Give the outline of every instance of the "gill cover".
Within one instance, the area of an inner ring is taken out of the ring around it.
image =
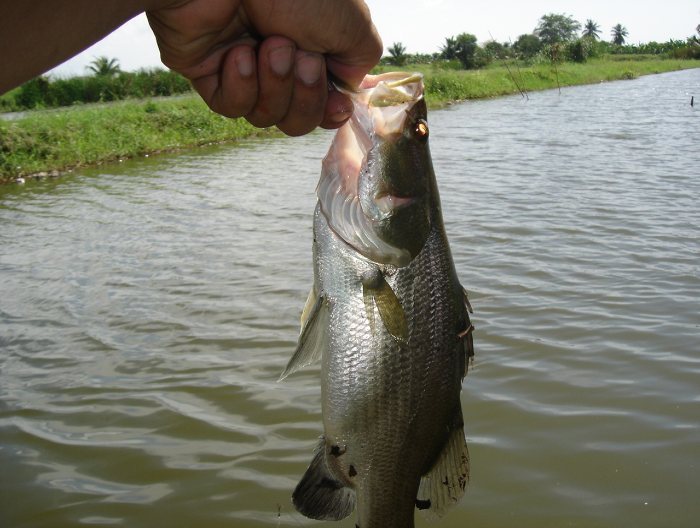
[[[428,234],[430,220],[427,202],[433,176],[426,142],[428,134],[423,97],[422,74],[397,72],[366,77],[357,92],[345,92],[354,102],[354,113],[350,120],[338,130],[327,155],[324,159],[322,173],[317,190],[321,210],[332,230],[357,251],[374,262],[402,267],[408,265],[422,247]]]

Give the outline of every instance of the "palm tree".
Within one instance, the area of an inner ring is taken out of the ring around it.
[[[391,47],[387,48],[390,55],[392,64],[399,66],[403,66],[405,63],[407,58],[405,53],[406,49],[404,45],[399,42],[395,42]]]
[[[110,59],[105,56],[95,57],[93,61],[86,67],[97,76],[113,76],[121,71],[118,61],[118,59],[114,58]]]
[[[452,37],[446,37],[445,41],[445,45],[440,48],[440,54],[443,59],[448,60],[457,60],[457,42],[456,38]]]
[[[592,20],[587,18],[582,35],[583,37],[587,37],[592,39],[596,41],[599,37],[600,30],[599,25]]]
[[[625,39],[628,35],[628,31],[625,27],[618,23],[617,25],[612,28],[611,34],[613,38],[612,42],[616,45],[622,45],[625,43]]]

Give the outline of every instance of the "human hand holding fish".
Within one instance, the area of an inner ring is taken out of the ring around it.
[[[5,2],[0,5],[0,49],[4,50],[0,64],[0,94],[59,64],[110,33],[130,19],[145,11],[155,35],[165,65],[187,77],[212,110],[229,117],[244,117],[257,127],[276,126],[288,135],[302,135],[317,127],[338,128],[349,118],[353,107],[348,97],[328,87],[329,74],[355,87],[382,56],[382,44],[372,23],[368,8],[361,0],[101,0],[96,10],[94,0],[74,0],[67,2],[33,0],[29,2]]]
[[[255,126],[264,127],[275,125],[288,135],[302,135],[319,125],[325,128],[337,128],[349,118],[353,106],[347,96],[328,88],[328,74],[356,87],[381,56],[382,46],[363,0],[336,1],[330,0],[189,0],[148,12],[149,21],[158,41],[163,62],[192,80],[193,85],[213,110],[230,117],[243,116]]]

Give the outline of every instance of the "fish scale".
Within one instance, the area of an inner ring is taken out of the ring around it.
[[[422,98],[422,78],[415,74],[387,74],[369,79],[371,86],[355,95],[354,121],[339,131],[324,163],[313,227],[314,286],[303,314],[299,344],[282,377],[316,360],[321,360],[321,396],[324,434],[309,468],[292,495],[298,511],[315,519],[343,519],[356,508],[359,528],[411,528],[416,506],[438,516],[461,498],[468,478],[469,462],[464,436],[460,392],[468,358],[473,352],[467,329],[471,327],[462,287],[457,278],[444,229],[437,187],[428,149],[425,103]],[[345,174],[337,167],[361,167],[359,173]]]

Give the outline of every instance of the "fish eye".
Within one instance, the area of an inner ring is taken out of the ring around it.
[[[428,139],[429,133],[429,128],[427,122],[423,119],[418,119],[414,127],[414,134],[416,138],[424,140]]]

